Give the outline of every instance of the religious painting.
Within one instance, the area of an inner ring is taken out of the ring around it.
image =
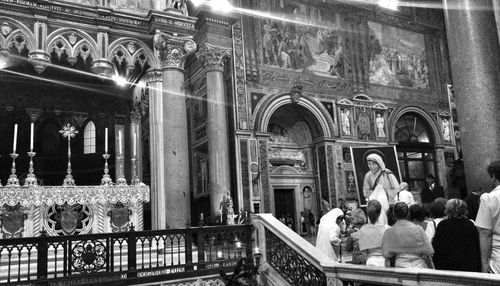
[[[367,108],[363,107],[359,107],[361,108],[356,108],[357,113],[356,117],[358,138],[360,139],[367,140],[372,140],[373,138],[372,127],[372,119],[371,119]]]
[[[385,25],[378,23],[368,22],[369,32],[369,79],[370,83],[391,86],[424,89],[428,89],[428,68],[425,47],[424,35],[422,34]]]
[[[346,180],[346,200],[357,200],[358,198],[357,190],[358,190],[356,183],[355,177],[353,171],[347,171],[345,172]]]
[[[351,147],[351,152],[353,164],[354,172],[355,179],[357,187],[357,199],[359,200],[359,204],[363,206],[366,205],[367,200],[364,196],[363,191],[365,176],[368,176],[370,170],[367,163],[366,157],[371,154],[376,154],[380,156],[385,165],[386,170],[392,172],[398,181],[401,182],[401,175],[399,165],[397,158],[395,146],[369,146],[367,147]]]
[[[277,6],[268,8],[271,12],[282,13],[287,21],[263,20],[261,24],[262,34],[262,56],[264,65],[300,72],[335,78],[346,78],[345,71],[348,65],[345,61],[340,14],[328,12],[312,6],[308,6],[298,1],[284,0],[275,2]]]

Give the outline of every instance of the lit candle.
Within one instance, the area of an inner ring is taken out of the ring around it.
[[[119,130],[119,154],[122,155],[122,132],[123,131]]]
[[[30,134],[30,151],[33,152],[34,146],[34,124],[32,121],[31,125]]]
[[[241,248],[241,243],[242,242],[238,241],[236,243],[236,248]]]
[[[105,131],[105,152],[107,155],[108,151],[108,129],[106,126]]]
[[[136,157],[137,147],[137,139],[136,134],[137,136],[136,132],[134,132],[133,143],[133,156]]]
[[[15,124],[14,128],[14,132],[13,147],[13,154],[16,154],[17,141],[18,125],[19,124]]]

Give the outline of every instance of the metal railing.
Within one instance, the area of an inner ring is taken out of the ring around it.
[[[270,214],[252,215],[252,221],[255,228],[256,243],[262,253],[262,269],[266,269],[268,273],[261,273],[261,278],[271,281],[270,285],[295,285],[300,286],[309,285],[320,286],[327,285],[331,286],[352,285],[358,285],[362,283],[366,285],[432,285],[454,286],[467,285],[500,285],[500,276],[491,274],[456,271],[448,271],[428,269],[386,268],[339,263],[332,260],[307,241],[287,227]]]
[[[252,225],[237,225],[235,226],[219,226],[137,232],[133,230],[123,233],[111,233],[52,237],[46,236],[0,240],[0,285],[45,285],[49,284],[68,285],[85,284],[98,285],[112,282],[112,285],[143,283],[215,274],[220,270],[231,271],[241,257],[252,257]]]

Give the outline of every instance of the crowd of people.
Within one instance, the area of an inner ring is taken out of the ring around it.
[[[382,267],[425,268],[447,270],[482,272],[500,274],[500,161],[495,161],[488,166],[487,171],[491,178],[493,190],[476,197],[478,204],[471,198],[469,205],[463,200],[455,198],[447,200],[441,187],[436,184],[432,175],[425,177],[428,185],[422,192],[422,204],[416,203],[407,183],[403,182],[395,188],[395,181],[391,172],[386,170],[382,159],[376,154],[367,157],[369,172],[365,178],[367,203],[366,210],[358,209],[350,213],[347,221],[347,214],[339,208],[335,208],[321,217],[315,246],[332,259],[338,261],[342,244],[345,242],[345,248],[353,253],[351,263]]]

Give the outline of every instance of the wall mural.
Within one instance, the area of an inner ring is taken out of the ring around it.
[[[369,31],[370,57],[370,64],[369,77],[370,83],[400,87],[406,87],[424,89],[428,89],[428,69],[425,51],[424,35],[373,22],[368,22]]]
[[[286,13],[287,18],[293,17],[291,22],[266,20],[262,22],[262,47],[263,63],[266,65],[295,71],[336,78],[345,78],[345,62],[343,53],[342,36],[340,32],[340,15],[337,13],[328,13],[311,6],[307,6],[297,1],[290,1],[284,0],[279,3],[280,7],[275,7],[278,13],[282,12]],[[312,24],[310,19],[319,19],[317,23]],[[298,24],[300,23],[307,23],[308,25]]]

